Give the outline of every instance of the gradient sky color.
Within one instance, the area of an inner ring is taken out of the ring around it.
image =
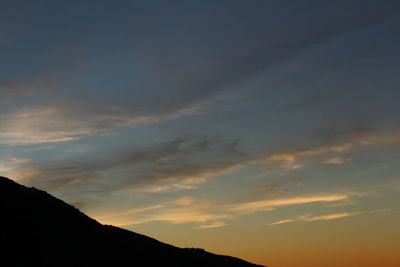
[[[276,1],[258,0],[176,1],[0,0],[0,175],[7,176],[23,184],[43,189],[77,207],[102,223],[115,225],[154,237],[162,241],[184,247],[202,247],[212,252],[232,255],[272,267],[400,267],[400,74],[400,2],[388,0],[334,0]]]

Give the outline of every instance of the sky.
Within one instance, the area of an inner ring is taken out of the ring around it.
[[[228,254],[271,267],[400,267],[400,87],[400,2],[396,0],[303,0],[134,1],[88,0],[0,0],[0,175],[9,177],[25,185],[40,188],[73,205],[100,222],[125,228],[180,247],[200,247],[217,254]]]

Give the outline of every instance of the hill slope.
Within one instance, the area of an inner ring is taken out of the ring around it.
[[[82,213],[77,209],[43,191],[33,188],[29,188],[18,184],[8,178],[0,177],[0,209],[1,215],[0,226],[1,256],[3,262],[11,262],[6,266],[75,266],[164,266],[191,267],[221,266],[240,267],[254,267],[258,266],[236,258],[212,254],[200,249],[182,249],[158,241],[149,237],[119,228],[101,224]]]

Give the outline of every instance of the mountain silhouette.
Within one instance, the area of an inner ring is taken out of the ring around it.
[[[20,267],[35,266],[68,267],[113,266],[136,266],[140,267],[153,266],[198,267],[254,267],[258,266],[237,258],[212,254],[201,249],[187,248],[180,248],[160,242],[152,238],[113,226],[103,225],[82,213],[76,208],[40,190],[23,186],[5,177],[0,177],[0,206],[1,217],[0,221],[1,261],[10,267],[16,266]]]

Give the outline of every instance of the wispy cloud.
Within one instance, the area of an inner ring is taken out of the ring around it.
[[[228,225],[224,220],[247,214],[273,210],[284,206],[301,205],[321,202],[321,203],[338,201],[349,198],[351,195],[331,195],[305,196],[269,199],[258,201],[227,204],[223,205],[206,201],[201,201],[190,197],[190,204],[185,200],[183,206],[180,202],[170,201],[166,201],[159,205],[155,205],[131,210],[112,212],[114,211],[104,211],[93,216],[105,223],[111,223],[119,225],[127,225],[145,223],[156,221],[160,221],[177,224],[184,223],[202,223],[195,228],[203,229],[221,227]]]
[[[186,189],[192,189],[221,173],[237,168],[246,158],[240,152],[236,151],[236,142],[227,143],[216,140],[203,139],[198,141],[193,141],[182,139],[177,139],[150,147],[140,148],[133,148],[107,160],[91,162],[58,162],[38,163],[33,162],[22,164],[16,168],[12,176],[28,184],[50,191],[58,190],[68,186],[79,185],[80,190],[85,190],[86,186],[92,191],[96,188],[99,192],[111,192],[117,190],[121,190],[144,193],[171,192]],[[88,185],[93,179],[100,180],[105,180],[113,173],[119,173],[118,177],[111,183],[96,183]]]
[[[227,225],[226,223],[218,221],[215,222],[207,224],[202,224],[195,228],[202,229],[210,229],[219,228]]]
[[[2,175],[6,176],[10,174],[12,174],[12,172],[20,166],[29,162],[29,160],[22,158],[11,158],[9,159],[0,159],[0,173],[2,173]]]
[[[141,213],[143,213],[151,211],[158,210],[164,207],[163,205],[153,205],[151,206],[134,208],[130,208],[122,210],[110,211],[104,214],[93,214],[96,218],[102,222],[111,223],[116,225],[120,225],[122,221],[123,222],[130,218],[134,218],[140,216]]]
[[[370,145],[370,143],[357,143],[353,138],[341,140],[336,144],[310,146],[303,148],[287,148],[283,149],[275,148],[273,152],[267,151],[257,154],[245,154],[238,149],[239,145],[238,140],[227,142],[206,138],[198,140],[193,140],[182,138],[143,148],[138,147],[129,149],[104,160],[92,162],[67,161],[42,163],[38,162],[24,162],[24,164],[14,164],[14,170],[10,176],[20,180],[25,180],[30,184],[46,190],[55,190],[75,184],[81,186],[93,178],[100,179],[105,179],[113,173],[118,172],[118,179],[113,183],[98,183],[91,186],[102,192],[118,190],[129,190],[134,192],[147,193],[174,192],[182,190],[193,189],[222,173],[252,166],[254,164],[262,164],[267,166],[275,166],[292,169],[300,168],[309,157],[324,155],[333,155],[323,163],[330,164],[340,164],[350,161],[351,157],[345,157],[340,154],[357,148],[361,145]],[[52,115],[59,111],[52,109],[38,111],[39,115]],[[29,113],[19,113],[17,117],[25,120],[37,116]],[[380,138],[386,140],[385,135]]]
[[[56,108],[38,108],[36,109],[31,109],[17,110],[14,112],[6,114],[0,114],[0,122],[3,126],[2,131],[0,134],[0,144],[13,145],[33,144],[48,143],[63,142],[75,140],[80,136],[89,134],[92,132],[87,128],[79,127],[80,123],[77,121],[63,119],[61,115],[62,111]]]
[[[238,212],[249,213],[262,210],[270,210],[279,207],[284,206],[305,204],[319,202],[331,202],[343,200],[348,198],[349,196],[345,194],[336,194],[338,195],[332,194],[334,195],[327,195],[307,196],[287,198],[281,198],[277,199],[256,201],[250,202],[240,203],[236,205],[232,205],[225,207],[231,211]]]
[[[322,215],[305,214],[307,215],[298,216],[293,218],[280,220],[272,223],[269,224],[271,225],[276,225],[294,222],[304,222],[321,221],[325,221],[339,219],[343,218],[356,216],[364,214],[372,214],[385,212],[393,210],[389,208],[390,209],[383,209],[367,211],[347,212],[334,213]]]
[[[350,213],[344,212],[346,213],[338,213],[325,215],[317,216],[303,216],[302,220],[303,219],[305,221],[313,221],[326,220],[330,220],[342,218],[356,215],[358,213]]]
[[[0,123],[2,127],[0,134],[0,145],[24,145],[48,143],[57,143],[77,140],[85,137],[106,135],[115,132],[124,127],[132,127],[157,123],[162,121],[174,119],[195,114],[199,112],[203,112],[213,104],[213,100],[208,99],[196,102],[189,106],[184,106],[172,111],[165,113],[137,113],[127,110],[114,109],[104,110],[102,112],[94,114],[82,111],[81,114],[75,114],[70,110],[63,107],[47,107],[14,109],[6,113],[0,113]]]
[[[282,224],[289,223],[294,221],[294,219],[283,219],[285,220],[280,220],[272,223],[269,225],[277,225]]]
[[[270,164],[274,162],[283,162],[283,166],[290,169],[295,169],[300,168],[303,166],[296,161],[300,158],[312,156],[319,155],[332,152],[340,153],[352,149],[354,145],[351,143],[345,142],[341,144],[329,145],[323,145],[307,148],[303,148],[293,149],[286,151],[275,153],[268,155],[262,159],[256,161],[260,162],[258,163],[263,163]]]
[[[102,215],[98,216],[95,216],[99,221],[104,223],[108,223],[120,226],[153,222],[158,221],[174,224],[193,223],[203,223],[216,220],[223,219],[229,217],[228,215],[224,214],[217,214],[205,211],[198,210],[194,209],[186,209],[168,208],[160,209],[154,212],[149,213],[135,214],[130,214],[130,216],[111,216],[103,217]]]
[[[318,221],[322,221],[338,219],[353,216],[359,215],[361,213],[357,212],[350,213],[348,212],[344,212],[342,213],[336,213],[324,215],[311,215],[309,214],[293,218],[294,219],[286,219],[277,221],[270,224],[271,225],[278,225],[292,222],[296,222],[300,221],[303,222]]]
[[[329,164],[342,164],[348,162],[352,160],[352,158],[335,157],[331,158],[330,158],[324,161],[324,163]]]

